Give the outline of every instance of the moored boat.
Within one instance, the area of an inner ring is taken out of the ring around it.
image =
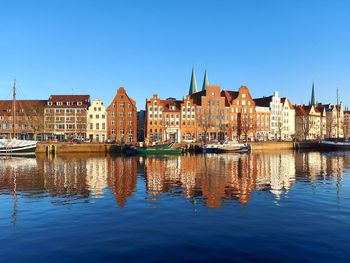
[[[37,146],[37,142],[35,141],[24,140],[10,139],[0,139],[0,155],[10,155],[14,156],[19,155],[35,155],[36,148]]]
[[[321,142],[320,140],[320,145],[323,149],[334,150],[350,150],[350,141],[338,141],[322,140]]]
[[[24,140],[16,139],[16,129],[15,131],[16,123],[16,79],[14,82],[13,90],[12,113],[12,132],[11,139],[0,139],[0,155],[24,156],[31,155],[35,155],[35,153],[37,145],[37,141],[31,140]]]
[[[150,146],[140,147],[135,147],[131,148],[132,153],[138,154],[141,155],[152,155],[171,154],[180,154],[182,153],[182,149],[181,147],[177,147],[172,144],[163,144],[159,145]]]
[[[216,144],[205,144],[199,147],[200,151],[200,152],[205,153],[217,153],[218,151],[218,145]]]
[[[228,141],[222,144],[218,145],[218,152],[221,153],[235,152],[240,153],[247,152],[251,149],[250,148],[248,144],[244,144],[240,143],[237,141]]]

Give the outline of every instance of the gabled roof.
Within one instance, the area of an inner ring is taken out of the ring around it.
[[[160,100],[160,102],[163,108],[163,112],[173,112],[180,111],[181,104],[184,102],[182,100],[178,100],[168,99],[166,100]],[[173,110],[170,109],[170,106],[175,106],[175,109]]]
[[[48,101],[53,102],[89,102],[90,98],[90,95],[51,95]]]
[[[285,98],[281,98],[281,101],[283,105],[287,100],[288,105],[290,109],[294,109],[294,107],[291,102],[288,98],[284,97]]]
[[[46,103],[46,100],[16,100],[16,110],[20,116],[22,111],[26,112],[31,111],[37,109],[43,109]],[[9,110],[9,112],[5,115],[11,115],[13,102],[12,100],[0,100],[0,115],[2,115]]]
[[[201,106],[201,98],[202,96],[206,96],[206,90],[204,90],[191,94],[190,98],[192,99],[194,104],[198,106]]]
[[[311,105],[296,105],[295,108],[295,112],[296,116],[305,116],[309,115],[310,111],[313,106]]]
[[[221,95],[225,97],[225,104],[226,106],[230,106],[231,105],[233,100],[237,98],[239,96],[239,92],[237,91],[222,90]]]
[[[270,102],[272,101],[272,97],[274,96],[267,96],[269,97],[265,97],[253,99],[256,105],[257,106],[266,107],[270,107]]]

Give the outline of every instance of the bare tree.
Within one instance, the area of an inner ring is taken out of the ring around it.
[[[33,107],[27,110],[25,113],[26,116],[22,116],[26,119],[26,122],[29,127],[33,132],[33,139],[36,140],[38,135],[43,133],[45,128],[44,113],[44,108],[39,105],[33,105]]]
[[[310,121],[310,117],[306,115],[301,115],[303,116],[299,116],[301,121],[301,128],[304,139],[305,140],[307,140],[308,136],[310,132],[313,127],[314,123],[311,119]]]
[[[197,122],[199,127],[199,131],[201,131],[203,136],[203,134],[204,132],[204,142],[206,145],[207,141],[208,131],[212,125],[212,117],[209,109],[198,108],[197,115]],[[203,137],[201,138],[203,141]]]

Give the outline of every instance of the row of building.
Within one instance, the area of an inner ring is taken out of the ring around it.
[[[97,98],[91,101],[89,95],[52,95],[46,100],[0,100],[0,137],[5,138],[15,137],[24,139],[51,140],[63,141],[73,139],[101,142],[109,141],[123,143],[132,143],[137,141],[156,142],[185,142],[223,140],[234,139],[247,141],[278,140],[312,140],[325,138],[350,137],[350,112],[345,110],[341,104],[336,105],[317,103],[313,85],[311,99],[309,105],[295,105],[286,97],[281,97],[277,91],[270,96],[258,98],[253,98],[248,87],[242,86],[236,91],[223,89],[219,86],[209,84],[207,71],[205,71],[202,89],[198,89],[194,70],[193,70],[188,94],[181,100],[173,98],[162,99],[156,94],[146,100],[145,110],[137,111],[136,102],[128,96],[124,88],[119,88],[111,103],[106,107],[102,101]],[[17,89],[14,85],[14,99]]]

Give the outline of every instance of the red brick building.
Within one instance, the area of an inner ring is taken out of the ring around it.
[[[44,108],[46,101],[44,100],[16,100],[15,103],[15,119],[14,121],[13,114],[13,100],[0,100],[0,138],[8,138],[15,137],[21,139],[39,139],[42,135],[44,128]],[[15,123],[15,127],[12,126],[15,121]]]
[[[125,89],[122,87],[118,89],[118,90],[116,95],[111,103],[107,109],[108,120],[107,131],[107,138],[112,141],[115,141],[119,143],[131,143],[137,141],[137,114],[136,101],[130,98],[127,94]]]
[[[268,133],[270,126],[270,113],[268,108],[257,107],[247,87],[242,85],[238,91],[222,90],[220,86],[214,85],[209,85],[207,73],[205,73],[202,90],[198,91],[193,69],[189,93],[183,100],[178,100],[171,98],[164,100],[155,95],[150,99],[146,99],[146,123],[145,136],[147,141],[156,142],[173,141],[175,142],[223,140],[231,139],[244,140],[254,140],[258,137],[267,138]]]

